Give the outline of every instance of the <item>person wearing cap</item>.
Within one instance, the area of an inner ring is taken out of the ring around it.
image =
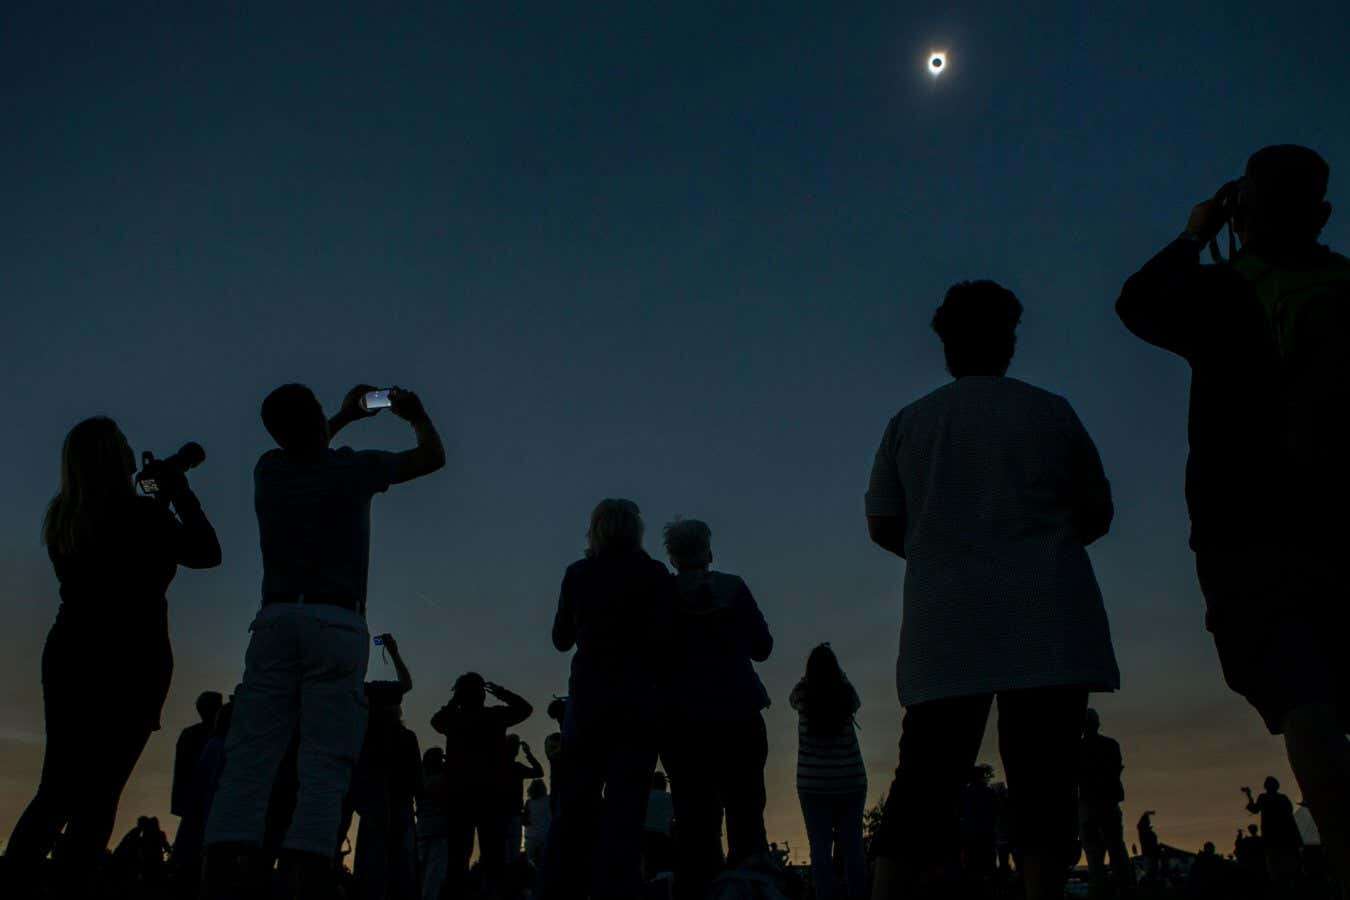
[[[1193,208],[1185,231],[1126,281],[1115,309],[1135,336],[1185,359],[1192,369],[1186,490],[1198,578],[1206,603],[1206,626],[1213,636],[1226,683],[1253,705],[1272,734],[1283,735],[1292,768],[1321,834],[1327,857],[1345,883],[1350,881],[1350,657],[1341,650],[1350,616],[1336,562],[1350,535],[1350,467],[1345,463],[1346,413],[1350,405],[1345,349],[1350,342],[1350,261],[1318,242],[1332,211],[1326,199],[1330,168],[1316,151],[1292,144],[1261,149],[1248,159],[1244,176]],[[1229,260],[1203,266],[1200,253],[1227,225],[1239,249]]]
[[[868,531],[874,543],[907,561],[897,676],[899,700],[905,708],[895,780],[870,849],[877,860],[873,897],[909,897],[931,868],[955,854],[959,838],[958,801],[977,758],[993,701],[997,698],[999,739],[1027,897],[1061,898],[1066,870],[1061,857],[1074,838],[1076,764],[1089,691],[1114,691],[1120,683],[1105,608],[1086,547],[1107,533],[1113,516],[1110,488],[1095,446],[1068,400],[1008,376],[1023,306],[1011,291],[989,280],[953,285],[933,318],[953,381],[906,406],[888,423],[877,451],[865,502]]]

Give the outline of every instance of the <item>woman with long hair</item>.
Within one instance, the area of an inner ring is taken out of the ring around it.
[[[47,743],[39,790],[14,828],[5,853],[9,866],[21,879],[30,875],[65,831],[58,862],[72,882],[87,878],[106,848],[115,820],[120,795],[151,733],[157,729],[173,668],[165,592],[179,565],[204,569],[218,565],[222,556],[216,535],[182,474],[164,470],[158,478],[159,499],[135,495],[135,457],[126,439],[112,419],[97,417],[82,421],[68,433],[62,449],[60,490],[48,506],[42,534],[60,586],[60,606],[41,658]]]
[[[550,852],[550,870],[544,886],[548,897],[626,900],[641,895],[641,853],[646,804],[657,757],[656,714],[659,689],[668,669],[667,648],[674,604],[674,580],[665,567],[642,550],[643,523],[636,503],[621,499],[606,499],[591,514],[585,558],[569,566],[564,576],[551,637],[560,653],[576,650],[571,663],[570,694],[563,732],[568,777],[558,787],[562,797],[550,841],[557,840],[557,853]]]
[[[863,821],[867,790],[867,778],[856,734],[855,716],[861,706],[859,697],[842,670],[829,644],[820,644],[809,655],[804,676],[791,693],[790,704],[799,714],[799,743],[797,787],[809,840],[813,883],[817,900],[832,900],[840,896],[855,900],[865,896],[866,880],[863,840]],[[847,891],[840,893],[835,883],[834,855],[837,848],[842,861]]]

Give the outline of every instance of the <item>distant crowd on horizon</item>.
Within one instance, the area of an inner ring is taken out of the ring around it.
[[[199,698],[200,721],[179,738],[170,807],[181,819],[164,896],[226,900],[262,897],[454,900],[465,897],[616,900],[837,898],[1064,897],[1069,870],[1085,851],[1093,897],[1163,896],[1169,858],[1146,811],[1138,824],[1140,871],[1125,848],[1121,748],[1103,734],[1088,695],[1121,687],[1107,615],[1087,548],[1111,531],[1113,493],[1095,445],[1068,400],[1008,376],[1023,308],[1014,292],[990,280],[953,285],[931,319],[953,381],[903,407],[884,428],[864,500],[870,540],[906,562],[896,684],[904,711],[894,779],[875,818],[866,811],[867,779],[856,734],[860,700],[828,642],[813,649],[788,700],[798,716],[797,790],[810,846],[809,889],[788,879],[765,834],[768,691],[754,668],[774,651],[771,629],[744,577],[713,569],[712,529],[700,519],[674,519],[661,535],[672,570],[643,551],[645,524],[633,500],[605,498],[590,512],[585,554],[564,572],[550,640],[572,659],[567,694],[549,704],[548,770],[511,730],[533,714],[531,702],[471,671],[459,677],[430,724],[446,741],[424,751],[401,715],[413,678],[393,635],[371,635],[365,620],[372,497],[442,469],[446,452],[417,393],[358,384],[331,418],[307,386],[284,384],[262,400],[261,421],[275,442],[253,470],[264,580],[238,687]],[[1244,175],[1193,208],[1184,231],[1124,283],[1115,311],[1135,336],[1185,359],[1192,369],[1186,490],[1199,583],[1225,680],[1283,741],[1321,846],[1305,853],[1291,803],[1272,777],[1259,797],[1243,788],[1261,829],[1238,836],[1233,871],[1210,845],[1189,866],[1193,897],[1350,897],[1350,659],[1342,650],[1350,608],[1336,560],[1350,533],[1350,376],[1350,261],[1318,242],[1330,214],[1328,163],[1307,147],[1277,144],[1251,155]],[[41,784],[7,843],[0,879],[6,898],[100,896],[120,795],[160,717],[173,673],[165,594],[178,569],[221,565],[218,538],[186,478],[203,454],[194,444],[168,459],[137,458],[112,418],[79,422],[62,445],[60,486],[42,526],[62,599],[41,660],[46,738]],[[330,447],[340,430],[387,408],[413,428],[417,445],[400,453]],[[169,848],[156,821],[144,818],[112,858],[161,863]],[[992,786],[976,759],[994,702],[1006,789]],[[366,681],[372,645],[388,653],[397,681]],[[361,819],[351,880],[339,866],[354,815]],[[90,672],[116,703],[95,699]],[[1228,259],[1217,243],[1229,228]]]

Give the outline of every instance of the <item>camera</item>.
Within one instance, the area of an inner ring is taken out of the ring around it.
[[[158,460],[149,450],[142,453],[142,469],[135,480],[144,494],[162,499],[167,502],[170,498],[163,494],[166,486],[183,478],[188,470],[192,469],[204,462],[206,455],[201,445],[195,442],[188,442],[172,455]]]

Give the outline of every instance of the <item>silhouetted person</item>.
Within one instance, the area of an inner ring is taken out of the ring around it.
[[[414,798],[423,793],[421,752],[416,735],[403,724],[402,701],[413,685],[412,677],[393,634],[382,634],[379,639],[397,675],[397,681],[367,681],[364,686],[369,712],[366,734],[352,780],[340,835],[345,838],[350,825],[350,809],[360,816],[353,871],[358,896],[371,900],[413,900],[418,894]]]
[[[1119,891],[1127,893],[1134,884],[1134,871],[1125,846],[1121,805],[1124,799],[1124,790],[1121,778],[1124,769],[1120,746],[1116,741],[1100,733],[1100,718],[1095,710],[1089,709],[1085,715],[1078,768],[1080,835],[1089,870],[1092,894],[1096,897],[1108,897],[1111,893],[1106,860],[1109,853],[1110,873]]]
[[[649,881],[659,873],[672,871],[674,865],[673,842],[674,804],[665,773],[657,770],[653,776],[651,789],[649,793],[644,826],[643,871]]]
[[[1139,843],[1140,853],[1145,862],[1145,874],[1147,878],[1154,879],[1161,877],[1161,844],[1152,823],[1152,816],[1156,815],[1156,811],[1148,810],[1143,813],[1137,824],[1137,834]]]
[[[202,883],[202,857],[205,827],[224,766],[224,748],[234,707],[231,702],[225,702],[214,718],[211,731],[188,781],[184,810],[173,842],[173,865],[175,876],[175,894],[183,900],[199,900]]]
[[[1350,659],[1341,646],[1350,625],[1350,606],[1343,602],[1339,558],[1350,534],[1350,468],[1344,460],[1350,381],[1344,354],[1350,342],[1350,261],[1317,243],[1332,209],[1325,199],[1330,169],[1320,156],[1303,146],[1267,146],[1250,157],[1244,177],[1193,209],[1185,231],[1126,282],[1116,307],[1123,323],[1140,338],[1187,359],[1192,370],[1186,491],[1198,575],[1226,683],[1254,706],[1272,734],[1283,734],[1291,765],[1319,829],[1329,863],[1350,884]],[[1226,265],[1201,266],[1199,253],[1228,221],[1242,248]]]
[[[981,764],[973,767],[960,799],[960,824],[961,854],[963,873],[969,881],[982,885],[989,885],[996,870],[997,819],[999,799],[992,785],[993,767],[987,764]]]
[[[724,864],[735,866],[766,850],[764,769],[768,753],[767,733],[761,711],[769,706],[768,695],[753,666],[768,659],[774,643],[763,616],[745,581],[738,576],[712,570],[711,530],[703,521],[687,519],[670,522],[663,531],[667,554],[676,571],[677,594],[669,687],[660,754],[674,785],[672,796],[680,828],[674,839],[677,858],[675,890],[680,898],[701,898]],[[722,822],[725,814],[727,853],[722,851]]]
[[[1266,874],[1266,860],[1264,839],[1260,836],[1258,824],[1251,824],[1245,834],[1239,829],[1234,851],[1234,858],[1239,864],[1250,873],[1259,874],[1264,881]]]
[[[113,854],[113,863],[129,885],[136,885],[132,890],[138,896],[146,891],[154,889],[164,881],[165,861],[172,848],[156,817],[140,816],[135,827],[123,837]]]
[[[531,866],[537,869],[542,868],[549,830],[552,818],[552,805],[547,786],[543,780],[537,778],[530,783],[522,819],[523,823],[526,856]]]
[[[450,701],[435,714],[430,725],[446,739],[447,808],[449,815],[449,866],[447,887],[452,896],[460,896],[467,888],[467,877],[476,833],[478,841],[481,871],[486,890],[499,890],[503,873],[503,849],[507,824],[501,800],[513,776],[505,760],[507,730],[526,720],[533,712],[532,706],[519,696],[470,672],[457,678]],[[501,705],[486,706],[488,695],[502,701]]]
[[[567,699],[555,697],[547,706],[547,717],[556,723],[557,729],[546,737],[544,745],[546,759],[549,765],[549,782],[551,786],[550,801],[552,814],[556,818],[558,813],[559,787],[565,775],[565,758],[562,734],[562,729],[565,721],[567,708]]]
[[[279,447],[263,454],[255,468],[255,500],[263,563],[262,606],[253,622],[242,682],[235,692],[225,767],[206,830],[208,897],[251,896],[266,864],[261,852],[274,785],[289,751],[294,747],[298,784],[293,814],[282,842],[299,893],[326,892],[332,878],[336,837],[354,765],[364,739],[367,714],[362,694],[371,641],[365,620],[369,556],[371,498],[392,486],[432,473],[445,464],[442,444],[416,393],[391,389],[392,412],[412,425],[418,446],[400,453],[329,448],[332,437],[349,423],[372,416],[361,403],[370,386],[353,387],[331,421],[309,388],[292,383],[275,389],[262,403],[262,422]]]
[[[521,853],[523,836],[523,816],[526,784],[544,776],[544,769],[528,747],[518,735],[507,735],[505,756],[507,763],[503,786],[503,805],[502,812],[506,822],[503,846],[504,860],[507,865],[513,865]],[[518,757],[523,752],[527,762],[521,763]]]
[[[1294,806],[1290,799],[1279,791],[1279,781],[1273,777],[1267,777],[1264,782],[1264,792],[1258,797],[1254,797],[1250,788],[1244,787],[1243,792],[1247,798],[1247,811],[1261,816],[1260,828],[1263,838],[1267,872],[1272,883],[1284,890],[1288,890],[1293,881],[1297,879],[1300,869],[1300,854],[1303,844],[1294,816]]]
[[[58,857],[74,893],[83,893],[85,882],[108,845],[123,789],[151,733],[156,730],[174,666],[169,637],[166,591],[179,565],[207,569],[221,563],[217,537],[183,475],[164,471],[159,479],[159,500],[136,496],[133,480],[137,465],[130,445],[113,420],[98,416],[79,423],[66,436],[61,455],[61,486],[47,510],[42,534],[60,586],[61,603],[42,655],[42,676],[46,742],[41,780],[35,796],[16,824],[6,846],[6,861],[16,897],[65,829]]]
[[[862,703],[828,644],[820,644],[809,654],[804,675],[790,694],[790,704],[798,714],[798,747],[796,786],[809,841],[812,878],[817,900],[834,900],[841,897],[857,900],[865,895],[866,877],[863,838],[863,823],[868,785],[865,767],[857,738],[855,717]],[[836,853],[842,858],[845,890],[837,888],[834,861]]]
[[[1187,896],[1200,900],[1227,900],[1225,880],[1226,862],[1218,855],[1214,842],[1205,842],[1201,851],[1193,861],[1187,879]]]
[[[216,717],[224,703],[223,695],[215,691],[207,691],[200,694],[196,702],[196,709],[201,721],[186,728],[181,732],[176,745],[171,793],[170,813],[181,818],[187,807],[192,775],[196,768],[203,750],[213,731]]]
[[[590,518],[585,558],[567,567],[552,631],[553,644],[561,652],[576,650],[571,662],[570,693],[564,734],[567,774],[559,788],[561,815],[554,825],[560,869],[545,880],[549,897],[580,898],[589,894],[593,900],[628,900],[640,894],[642,825],[657,753],[656,733],[663,680],[668,676],[675,582],[664,566],[642,551],[643,524],[637,505],[628,500],[608,499],[597,505]]]
[[[1086,546],[1107,533],[1114,509],[1097,450],[1067,400],[1007,376],[1022,306],[1012,292],[990,281],[961,283],[950,289],[933,319],[954,381],[909,405],[890,421],[878,449],[866,501],[868,529],[873,542],[907,560],[898,670],[899,699],[906,708],[895,780],[872,851],[878,859],[874,897],[898,896],[929,866],[952,859],[957,839],[956,800],[978,752],[992,703],[998,696],[1000,749],[1008,785],[1024,884],[1029,898],[1059,898],[1075,829],[1076,761],[1088,691],[1115,689],[1120,684],[1105,612]]]
[[[418,855],[423,900],[439,900],[447,877],[449,818],[447,805],[448,790],[444,750],[438,746],[425,751],[422,761],[423,771],[422,792],[417,801],[417,821]]]

